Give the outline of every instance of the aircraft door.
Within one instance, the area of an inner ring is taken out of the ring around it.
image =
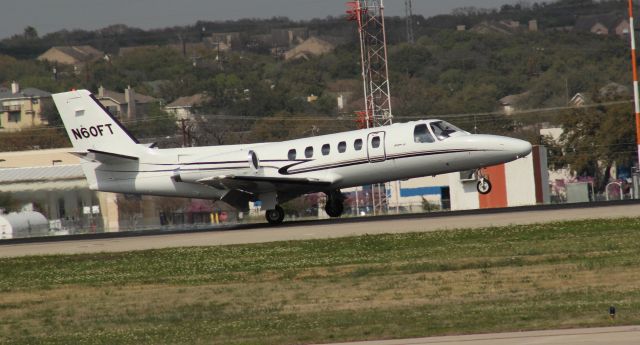
[[[385,141],[385,132],[373,132],[368,134],[367,143],[367,148],[368,158],[369,162],[381,162],[386,160]]]

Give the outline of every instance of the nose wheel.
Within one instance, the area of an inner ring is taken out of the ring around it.
[[[485,195],[491,192],[492,186],[489,180],[488,179],[483,177],[477,183],[477,189],[478,193]]]
[[[477,169],[476,174],[479,180],[478,181],[476,186],[477,188],[478,193],[485,195],[491,192],[492,186],[492,185],[488,177],[484,175],[482,169]]]

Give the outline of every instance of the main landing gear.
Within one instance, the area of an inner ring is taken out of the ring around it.
[[[272,225],[277,225],[282,223],[285,215],[283,210],[281,206],[277,205],[276,204],[275,209],[271,210],[267,210],[265,216],[267,221]]]
[[[481,169],[478,169],[476,173],[478,177],[479,178],[476,186],[477,188],[478,193],[485,195],[491,192],[492,186],[490,181],[487,176],[486,176],[482,173]]]
[[[344,210],[344,197],[340,191],[341,190],[335,190],[328,192],[324,192],[327,196],[327,202],[326,200],[325,210],[328,215],[333,218],[336,218],[341,216]]]

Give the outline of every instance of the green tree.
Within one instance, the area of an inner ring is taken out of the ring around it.
[[[136,137],[141,139],[162,137],[175,135],[178,129],[176,120],[174,116],[164,111],[159,103],[152,103],[147,106],[144,117],[137,120],[132,124],[128,126],[129,128]]]
[[[614,105],[583,109],[577,109],[565,115],[562,124],[564,132],[560,139],[563,143],[564,160],[578,176],[590,176],[596,179],[596,189],[601,191],[609,181],[610,176],[609,172],[614,163],[619,165],[630,166],[634,159],[636,152],[633,110],[631,105],[627,104]]]
[[[23,35],[25,39],[36,39],[39,37],[38,34],[37,30],[32,26],[27,26],[24,30],[24,31]]]
[[[0,210],[2,210],[7,213],[9,212],[18,211],[19,204],[13,197],[11,193],[5,192],[0,192]]]

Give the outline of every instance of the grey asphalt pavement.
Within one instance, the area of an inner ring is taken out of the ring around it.
[[[402,219],[393,218],[376,221],[323,223],[306,222],[302,224],[271,228],[265,227],[254,229],[166,234],[146,236],[75,240],[52,242],[43,242],[0,245],[0,257],[12,257],[30,255],[72,254],[85,253],[131,251],[174,247],[207,246],[300,240],[334,238],[370,234],[421,232],[449,229],[500,226],[569,220],[601,218],[640,217],[640,205],[632,204],[583,208],[535,210],[480,214],[453,215],[449,216]]]
[[[577,329],[518,332],[474,335],[436,337],[411,339],[343,343],[337,344],[324,344],[328,345],[432,345],[436,344],[457,345],[602,345],[635,345],[640,344],[640,326],[625,326],[621,327],[612,327]]]

